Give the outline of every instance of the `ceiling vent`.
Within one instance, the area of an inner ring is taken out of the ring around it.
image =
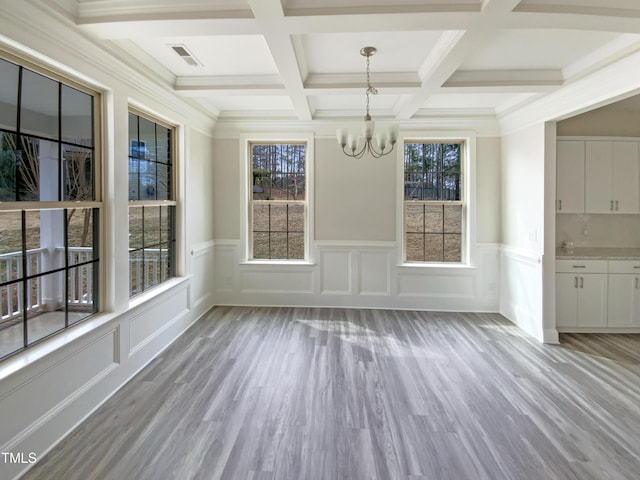
[[[202,63],[187,49],[185,45],[169,45],[177,55],[179,55],[188,65],[193,66],[202,66]]]

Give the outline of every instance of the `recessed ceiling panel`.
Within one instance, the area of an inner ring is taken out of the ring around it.
[[[589,32],[569,30],[502,30],[487,33],[487,39],[485,43],[478,46],[477,50],[461,65],[460,70],[490,70],[497,69],[501,70],[516,69],[561,69],[584,57],[596,49],[615,39],[619,34],[606,32]]]
[[[293,110],[292,102],[289,97],[285,96],[223,96],[210,99],[210,103],[214,105],[222,111],[237,111],[241,110],[256,111],[268,111]]]
[[[439,109],[452,108],[458,109],[463,108],[494,108],[509,100],[516,94],[510,93],[463,93],[461,94],[435,94],[430,96],[421,108],[435,108]]]
[[[361,110],[364,116],[366,103],[364,92],[361,95],[337,95],[313,96],[309,97],[310,103],[313,110]],[[392,109],[399,97],[398,95],[377,95],[370,98],[370,111]]]
[[[162,64],[174,74],[180,76],[268,75],[279,74],[263,35],[237,35],[235,36],[185,37],[172,37],[135,39],[134,42],[155,60]],[[200,65],[194,66],[174,50],[173,46],[183,46],[189,51]]]
[[[458,10],[462,6],[468,8],[472,6],[480,7],[481,3],[480,0],[404,0],[400,2],[392,0],[325,0],[321,1],[315,0],[282,0],[282,3],[285,8],[297,9],[298,8],[331,8],[340,7],[344,8],[359,7],[387,7],[392,8],[401,5],[404,7],[409,6],[416,6],[441,9],[443,6]]]
[[[574,11],[586,8],[589,9],[617,9],[640,10],[640,3],[636,0],[556,0],[552,1],[546,0],[522,0],[518,6],[518,9],[532,9],[544,11],[550,9],[570,11]]]
[[[306,62],[310,72],[315,73],[356,73],[365,71],[366,59],[360,53],[361,48],[367,46],[373,46],[377,48],[377,52],[370,60],[371,73],[378,72],[416,72],[425,60],[429,52],[440,38],[441,32],[435,31],[408,31],[401,32],[350,33],[341,34],[316,34],[306,35],[302,38]]]

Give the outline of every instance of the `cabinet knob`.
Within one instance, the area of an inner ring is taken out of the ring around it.
[[[574,288],[578,288],[578,277],[574,277]]]
[[[618,207],[619,202],[617,199],[615,202],[615,210],[618,211],[619,209],[619,205]]]
[[[610,202],[610,211],[613,211],[614,209],[614,202],[612,199]]]
[[[584,288],[584,278],[582,277],[580,277],[580,288]]]
[[[559,206],[559,208],[558,208],[560,212],[562,209],[562,200],[560,200],[562,199],[558,200]]]

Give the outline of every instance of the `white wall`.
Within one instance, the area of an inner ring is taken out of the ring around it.
[[[312,177],[315,187],[315,239],[311,239],[312,265],[253,264],[241,263],[240,215],[241,201],[239,193],[240,173],[239,163],[245,159],[239,149],[239,137],[225,134],[225,138],[216,138],[214,142],[215,162],[214,172],[215,260],[215,304],[338,306],[373,308],[408,308],[442,310],[496,311],[498,307],[499,277],[500,195],[498,191],[500,162],[499,138],[474,138],[476,182],[472,187],[479,192],[476,205],[478,228],[471,246],[472,266],[461,267],[443,266],[439,267],[401,266],[401,240],[397,230],[400,201],[398,194],[398,181],[402,179],[402,154],[378,159],[366,158],[356,160],[345,157],[334,139],[321,136],[315,138],[315,170]]]
[[[213,218],[209,209],[202,206],[212,205],[213,145],[211,135],[214,125],[206,116],[173,94],[171,86],[147,79],[114,59],[63,21],[43,16],[41,11],[26,2],[21,2],[20,9],[0,7],[0,47],[42,65],[47,66],[103,93],[104,118],[103,133],[104,193],[102,254],[101,260],[104,271],[103,306],[105,312],[2,362],[0,368],[0,451],[26,454],[34,452],[39,458],[77,424],[176,338],[212,306],[213,234]],[[128,297],[127,164],[128,139],[127,124],[129,103],[178,125],[178,178],[179,222],[178,267],[179,277],[131,301]],[[30,465],[0,463],[0,478],[13,478]]]
[[[548,266],[545,262],[545,248],[549,232],[545,230],[546,209],[552,208],[555,195],[555,176],[549,170],[555,171],[555,150],[548,141],[552,128],[548,125],[542,123],[502,137],[502,210],[502,238],[500,312],[530,334],[542,341],[554,342],[557,338],[554,320],[545,325],[544,318],[547,312],[542,306],[545,301],[554,303],[554,297],[550,297],[544,281]],[[553,193],[552,199],[546,198]]]

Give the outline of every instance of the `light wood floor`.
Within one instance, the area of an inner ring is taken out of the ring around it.
[[[563,335],[563,346],[541,346],[499,315],[334,309],[218,307],[198,323],[121,390],[29,472],[25,479],[103,480],[226,479],[240,480],[309,479],[451,480],[508,479],[537,480],[624,480],[640,478],[640,335]]]

